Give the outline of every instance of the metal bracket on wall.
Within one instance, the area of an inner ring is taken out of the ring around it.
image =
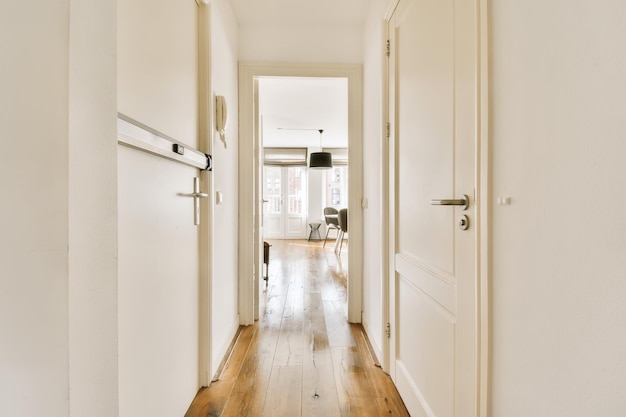
[[[118,112],[117,127],[117,135],[118,143],[184,164],[208,171],[212,171],[212,157],[196,149],[174,139],[131,118]]]

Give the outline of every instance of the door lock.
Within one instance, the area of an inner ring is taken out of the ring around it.
[[[460,217],[459,215],[457,222],[459,229],[463,230],[467,230],[468,229],[470,224],[469,219],[470,218],[466,215],[461,215]]]

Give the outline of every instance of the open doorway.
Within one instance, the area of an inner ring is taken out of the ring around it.
[[[333,234],[327,233],[324,209],[330,207],[337,210],[348,207],[348,80],[344,78],[318,77],[261,77],[258,82],[260,137],[263,154],[262,184],[261,189],[264,203],[262,207],[262,235],[264,239],[320,239]],[[322,168],[311,168],[307,162],[316,151],[332,155],[332,166]]]
[[[348,195],[346,207],[352,207],[349,214],[350,234],[350,256],[348,262],[349,277],[348,282],[348,321],[356,323],[361,322],[362,250],[362,215],[361,208],[362,186],[362,82],[361,67],[357,65],[318,65],[242,63],[240,67],[240,141],[239,145],[240,161],[239,165],[240,213],[239,247],[240,263],[240,322],[245,325],[253,323],[258,314],[258,304],[259,288],[262,281],[263,231],[263,190],[262,173],[264,164],[263,149],[265,145],[263,136],[265,119],[261,119],[259,84],[263,79],[275,77],[289,78],[294,77],[320,79],[342,79],[347,85],[347,152],[350,163],[346,170]],[[315,213],[318,222],[323,222],[323,208],[326,203],[321,196],[315,202],[317,208],[310,207],[310,199],[307,213]],[[326,138],[311,134],[307,148],[324,148]],[[326,195],[322,186],[323,179],[319,178],[319,189],[322,195]],[[308,130],[323,130],[325,126],[312,126]],[[309,178],[309,195],[311,191],[311,182]],[[287,136],[288,129],[281,129]],[[307,216],[307,223],[314,222]]]

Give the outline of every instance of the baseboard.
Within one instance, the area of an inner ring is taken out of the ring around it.
[[[232,345],[236,338],[240,327],[239,322],[239,315],[237,315],[234,320],[226,336],[220,345],[212,359],[212,364],[211,369],[216,370],[215,374],[212,380],[221,372],[221,365],[230,353]]]
[[[382,347],[377,344],[375,340],[374,341],[370,335],[375,333],[372,333],[368,323],[364,321],[363,324],[363,328],[367,336],[366,340],[371,354],[376,362],[377,366],[380,366],[380,360],[382,357]]]

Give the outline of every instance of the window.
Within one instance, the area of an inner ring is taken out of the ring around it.
[[[348,207],[348,165],[334,165],[332,169],[326,171],[326,186],[325,207],[333,207],[339,209]]]

